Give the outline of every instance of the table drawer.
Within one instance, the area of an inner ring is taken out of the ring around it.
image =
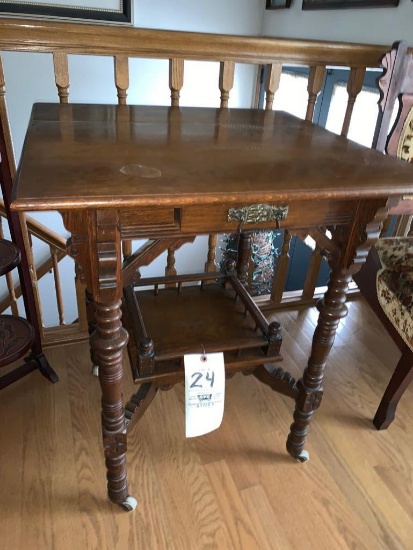
[[[279,221],[279,228],[303,228],[313,226],[340,224],[348,223],[354,210],[355,201],[297,201],[289,204],[281,203],[276,206],[288,206],[288,211],[285,219]],[[222,205],[192,206],[183,206],[181,216],[181,232],[190,234],[194,233],[225,232],[238,230],[239,222],[235,221],[228,221],[229,208],[237,208],[250,205]],[[277,228],[277,221],[262,221],[254,223],[245,223],[242,229]]]
[[[162,207],[153,206],[155,207],[148,207],[120,210],[120,223],[122,230],[122,238],[128,238],[138,237],[141,235],[172,233],[179,231],[180,227],[180,209],[168,206]]]

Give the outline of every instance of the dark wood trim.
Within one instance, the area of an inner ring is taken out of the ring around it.
[[[22,2],[23,3],[9,2],[0,3],[0,13],[11,15],[25,16],[46,17],[68,18],[76,20],[91,20],[99,22],[132,23],[132,13],[131,0],[120,0],[120,10],[110,10],[91,8],[84,8],[54,5],[45,5]]]
[[[305,10],[340,9],[368,8],[389,7],[397,7],[399,3],[399,0],[303,0],[302,9]]]

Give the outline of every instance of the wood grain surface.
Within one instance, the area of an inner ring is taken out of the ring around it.
[[[413,412],[412,388],[407,391],[399,406],[397,418],[388,431],[378,433],[370,422],[396,359],[397,350],[364,302],[349,302],[350,314],[341,324],[329,361],[323,403],[313,422],[308,447],[312,457],[307,464],[298,464],[285,452],[285,440],[291,420],[293,402],[273,392],[253,378],[237,375],[228,381],[224,420],[220,429],[203,437],[184,440],[184,387],[179,385],[169,392],[160,392],[129,440],[128,466],[131,491],[138,499],[137,511],[127,514],[107,500],[101,447],[99,409],[100,391],[98,382],[90,373],[88,344],[80,344],[47,350],[49,360],[60,376],[60,383],[51,386],[36,372],[2,391],[0,405],[0,425],[2,506],[0,549],[69,549],[78,548],[143,549],[290,549],[300,548],[341,549],[410,549],[413,538],[413,503],[411,450],[413,443],[411,420]],[[281,311],[277,317],[284,327],[284,366],[298,376],[306,360],[317,316],[316,309]],[[131,392],[131,381],[126,376],[125,395]]]

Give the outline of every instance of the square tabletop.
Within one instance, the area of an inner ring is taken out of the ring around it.
[[[209,108],[60,104],[38,104],[33,109],[13,192],[13,208],[20,210],[66,210],[83,208],[130,207],[154,205],[167,205],[237,203],[242,201],[311,200],[398,196],[410,193],[413,188],[413,168],[410,164],[372,150],[284,112],[249,109],[213,109]]]

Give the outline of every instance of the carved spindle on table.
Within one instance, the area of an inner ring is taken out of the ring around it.
[[[219,88],[221,93],[220,104],[220,108],[228,108],[229,95],[234,83],[235,63],[231,61],[225,61],[220,63],[219,84]]]
[[[272,110],[273,106],[274,96],[278,89],[280,84],[280,80],[282,71],[282,64],[277,63],[275,64],[268,64],[266,68],[265,93],[266,93],[265,98],[266,101],[265,106],[265,110]]]
[[[217,234],[211,234],[208,238],[208,251],[207,260],[205,264],[205,272],[212,272],[216,271],[216,250],[218,238]]]
[[[167,255],[167,264],[165,268],[165,275],[168,276],[172,276],[177,275],[177,272],[175,266],[175,248],[176,247],[172,246],[168,248]]]
[[[115,56],[114,59],[115,83],[117,91],[118,103],[120,105],[126,105],[127,91],[129,87],[129,79],[128,56]]]
[[[362,88],[365,76],[366,71],[366,67],[361,67],[357,68],[351,68],[349,79],[347,84],[348,100],[345,116],[343,123],[341,134],[343,136],[347,136],[349,129],[354,106],[356,99]]]
[[[169,85],[171,93],[171,107],[179,106],[180,96],[180,92],[183,86],[184,76],[184,59],[180,58],[173,58],[169,60]]]
[[[75,285],[78,315],[79,332],[82,334],[86,334],[88,331],[88,323],[86,303],[86,285],[84,280],[81,266],[75,261]]]
[[[311,67],[309,76],[307,89],[308,93],[308,100],[307,109],[306,113],[305,120],[312,122],[316,100],[323,86],[326,68],[323,66],[318,65],[318,66]]]
[[[54,71],[55,77],[55,82],[58,92],[60,103],[68,103],[70,81],[69,77],[68,62],[68,58],[66,52],[56,51],[53,54]]]
[[[290,259],[289,252],[290,244],[292,235],[288,230],[284,230],[284,238],[281,250],[281,252],[276,260],[276,265],[275,265],[273,282],[271,292],[271,301],[277,304],[281,302],[287,278]]]
[[[165,268],[165,275],[168,276],[173,276],[177,275],[177,271],[175,265],[176,261],[175,256],[176,247],[173,245],[167,248],[167,264]],[[176,283],[169,283],[164,286],[167,288],[174,288],[176,287]]]
[[[52,260],[53,268],[53,273],[55,289],[57,304],[59,319],[59,325],[65,325],[64,313],[63,298],[61,284],[59,268],[58,261],[59,263],[58,256],[58,250],[50,245],[50,252]]]
[[[250,231],[244,231],[239,234],[238,248],[237,269],[237,273],[239,281],[245,286],[247,286],[248,281],[249,263],[251,258],[252,242],[253,233]]]
[[[269,344],[267,352],[267,356],[272,356],[280,354],[281,347],[282,343],[282,329],[281,325],[276,321],[274,321],[269,324],[268,329],[267,337],[268,337]]]

